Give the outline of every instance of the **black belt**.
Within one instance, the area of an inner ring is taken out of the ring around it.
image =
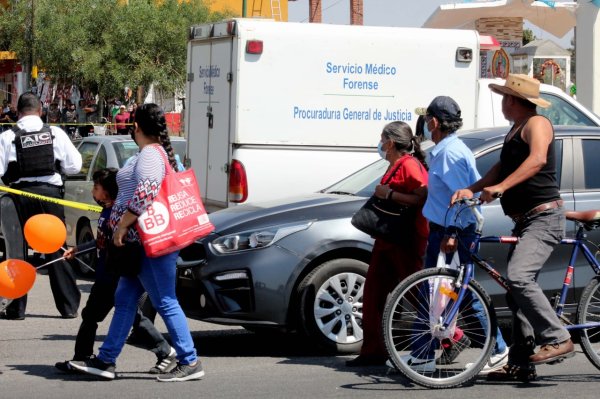
[[[429,229],[431,232],[440,231],[445,231],[446,229],[445,227],[440,225],[433,222],[429,222]]]
[[[551,209],[555,209],[563,206],[563,200],[555,200],[550,202],[544,203],[537,206],[522,214],[510,215],[509,216],[516,224],[530,217],[540,213]]]

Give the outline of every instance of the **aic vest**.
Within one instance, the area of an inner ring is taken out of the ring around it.
[[[28,132],[23,129],[13,128],[15,135],[14,141],[16,152],[16,162],[10,162],[7,170],[1,180],[6,184],[10,184],[24,177],[32,177],[49,176],[59,171],[59,166],[54,157],[53,136],[49,125],[44,125],[40,131]]]

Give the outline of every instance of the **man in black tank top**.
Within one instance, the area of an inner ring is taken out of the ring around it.
[[[513,234],[520,240],[510,248],[507,275],[510,288],[507,300],[513,314],[513,344],[510,349],[508,365],[502,370],[488,375],[488,379],[529,381],[536,378],[535,365],[556,361],[574,355],[574,347],[569,334],[560,321],[536,281],[536,277],[553,250],[563,237],[565,229],[565,218],[556,177],[554,133],[551,121],[536,113],[536,106],[547,107],[551,104],[539,97],[539,81],[524,75],[509,74],[504,86],[493,84],[488,85],[493,92],[503,95],[502,110],[505,117],[513,124],[505,139],[499,162],[481,179],[466,189],[457,190],[451,201],[464,197],[471,198],[475,192],[481,192],[480,199],[486,203],[500,197],[503,210],[515,223]],[[541,345],[541,349],[534,354],[536,344]]]

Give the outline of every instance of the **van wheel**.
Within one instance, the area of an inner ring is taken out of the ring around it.
[[[299,285],[301,325],[302,330],[308,337],[327,349],[339,353],[357,353],[362,345],[363,334],[362,325],[362,313],[363,291],[368,267],[366,263],[353,259],[343,258],[328,261],[320,265],[307,275]]]
[[[76,255],[79,259],[89,266],[90,268],[86,267],[80,262],[76,260],[71,261],[74,262],[73,266],[78,270],[80,274],[84,276],[89,277],[94,275],[94,271],[96,267],[96,260],[97,256],[96,251],[89,251],[85,253],[80,255]],[[91,241],[95,239],[90,225],[86,222],[80,229],[77,235],[76,245],[78,246],[84,243]]]

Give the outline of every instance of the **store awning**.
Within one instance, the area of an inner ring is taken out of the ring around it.
[[[480,35],[480,49],[482,50],[491,51],[495,51],[501,49],[501,45],[499,41],[493,36],[487,35]]]
[[[441,5],[437,9],[424,24],[423,27],[430,28],[452,28],[475,29],[475,22],[481,18],[499,18],[506,17],[511,18],[520,17],[548,32],[558,37],[564,37],[576,24],[575,10],[577,3],[573,1],[568,2],[523,0],[496,0],[494,1],[473,1],[466,3],[456,3]]]
[[[0,51],[0,60],[16,60],[17,58],[16,54],[15,52],[5,51]]]

